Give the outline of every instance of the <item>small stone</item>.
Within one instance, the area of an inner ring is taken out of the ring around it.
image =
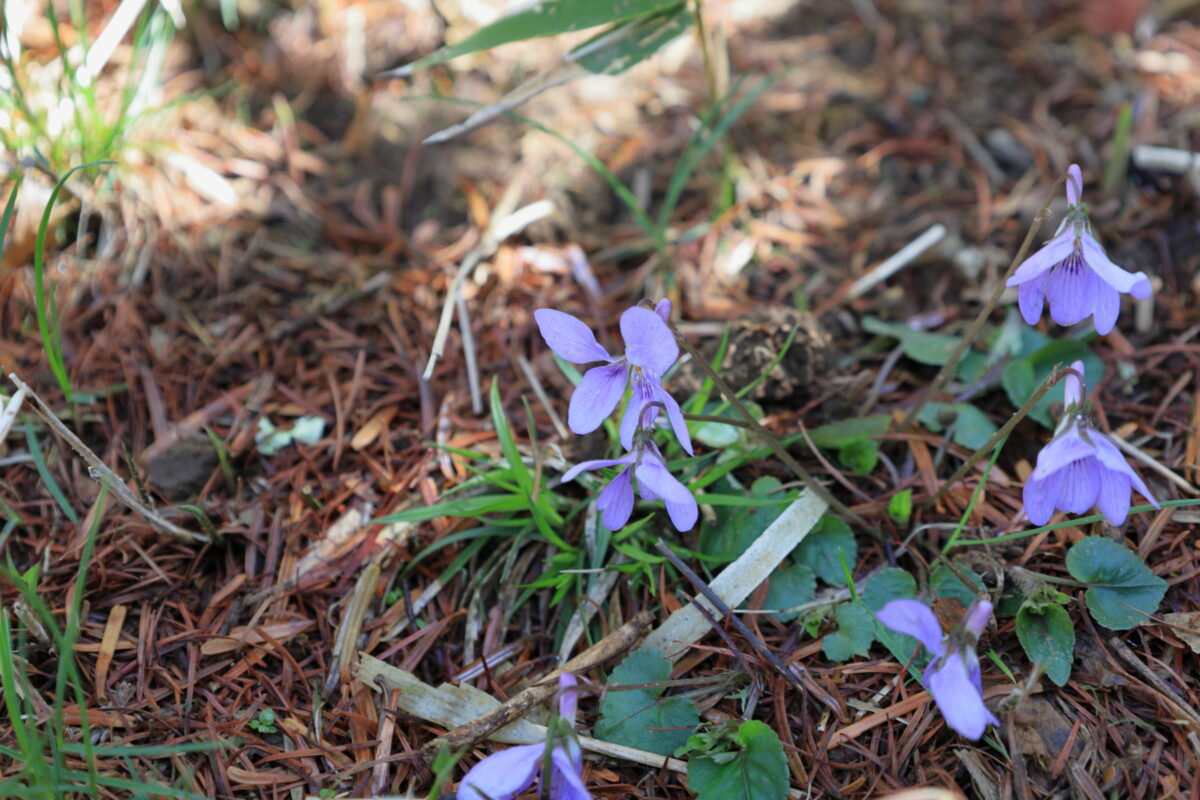
[[[1033,158],[1023,144],[1006,128],[998,127],[989,130],[985,136],[986,145],[996,159],[1003,165],[1023,172],[1033,166]]]
[[[183,438],[174,443],[147,463],[148,480],[173,503],[194,497],[203,487],[219,463],[218,455],[211,441],[206,438]]]

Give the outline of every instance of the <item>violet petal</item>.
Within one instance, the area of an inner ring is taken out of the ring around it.
[[[658,375],[664,374],[674,363],[678,356],[679,349],[674,336],[661,317],[651,310],[636,306],[628,309],[622,314],[620,322],[621,332],[626,344],[625,357],[631,364],[645,368]]]
[[[541,765],[545,750],[545,743],[511,747],[488,756],[469,770],[460,784],[457,794],[458,800],[510,800],[531,786]]]
[[[534,311],[534,317],[543,338],[553,351],[565,360],[574,363],[588,363],[598,361],[613,361],[613,359],[597,341],[591,329],[579,319],[569,314],[552,309],[544,308]]]
[[[588,370],[572,395],[568,410],[568,426],[575,434],[585,434],[596,430],[611,413],[624,394],[627,381],[627,365],[621,362]]]
[[[1083,253],[1088,266],[1098,277],[1121,293],[1127,293],[1139,298],[1148,297],[1152,290],[1148,277],[1142,272],[1132,273],[1120,267],[1111,261],[1101,245],[1091,236],[1086,234],[1081,237]]]
[[[962,654],[952,651],[929,677],[928,687],[948,725],[962,736],[975,741],[981,737],[989,723],[998,724],[996,719],[987,708],[980,692],[974,684]]]
[[[640,463],[635,468],[635,473],[644,497],[660,498],[666,503],[668,512],[676,528],[681,531],[691,530],[698,517],[698,506],[692,493],[670,473],[659,454],[647,452]]]
[[[1027,518],[1036,526],[1045,525],[1050,519],[1058,506],[1058,499],[1064,477],[1064,472],[1060,470],[1052,473],[1043,478],[1036,478],[1032,476],[1027,480],[1023,489],[1023,501]]]
[[[941,656],[945,650],[943,642],[944,635],[941,627],[931,609],[919,601],[911,599],[896,599],[888,602],[876,614],[877,619],[889,629],[917,638],[934,656]]]
[[[551,800],[590,800],[591,796],[583,782],[580,776],[582,762],[574,763],[566,751],[557,746],[552,752],[552,775],[549,793]]]
[[[1074,514],[1083,514],[1095,506],[1100,486],[1099,474],[1103,469],[1095,456],[1072,461],[1062,472],[1064,477],[1057,504],[1059,509]]]
[[[603,512],[602,522],[609,531],[617,531],[627,523],[634,505],[634,493],[632,483],[631,469],[627,468],[619,473],[598,496],[596,503],[597,509]]]
[[[1018,306],[1024,320],[1031,326],[1036,325],[1042,314],[1044,303],[1044,289],[1047,276],[1043,273],[1019,285],[1018,291]]]
[[[1035,278],[1065,260],[1072,252],[1074,248],[1074,231],[1069,228],[1046,244],[1020,265],[1005,284],[1010,287],[1015,287]]]

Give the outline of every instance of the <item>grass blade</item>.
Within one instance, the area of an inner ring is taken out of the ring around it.
[[[618,23],[678,4],[678,0],[609,0],[603,3],[592,0],[545,0],[526,9],[502,18],[484,27],[457,43],[443,48],[410,64],[383,74],[395,77],[407,77],[415,72],[466,54],[490,49],[508,43],[586,29],[609,23]]]
[[[57,313],[55,316],[53,329],[50,324],[50,315],[47,310],[47,299],[53,311],[56,306],[53,296],[47,297],[45,282],[45,241],[53,208],[58,196],[68,179],[76,172],[85,168],[116,163],[111,161],[99,161],[87,163],[74,167],[62,176],[52,191],[44,209],[37,233],[34,252],[35,307],[39,331],[49,364],[67,400],[72,400],[72,390],[64,359],[57,328]]]
[[[4,210],[3,215],[0,219],[0,256],[3,256],[7,234],[13,214],[15,210],[15,205],[24,175],[17,178]]]
[[[692,137],[680,158],[673,174],[657,218],[657,229],[664,230],[687,182],[705,155],[725,134],[759,96],[778,80],[778,75],[764,79],[720,117],[720,109],[730,99],[740,86],[740,81],[716,106],[706,122]],[[719,120],[710,128],[707,121],[717,119],[719,115]]]

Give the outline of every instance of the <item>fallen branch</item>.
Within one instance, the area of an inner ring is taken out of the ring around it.
[[[539,683],[526,689],[486,714],[458,727],[426,744],[422,750],[428,755],[433,755],[443,748],[457,750],[470,747],[487,738],[495,731],[521,718],[535,706],[551,698],[558,689],[557,678],[563,672],[580,673],[599,665],[630,649],[646,635],[650,628],[652,617],[651,611],[644,611],[591,647],[542,679]]]

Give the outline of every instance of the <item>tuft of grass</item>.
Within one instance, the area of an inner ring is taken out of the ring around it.
[[[124,3],[113,13],[94,42],[87,39],[86,4],[80,0],[68,2],[70,34],[65,31],[55,3],[45,2],[41,12],[49,23],[58,58],[42,64],[23,53],[5,9],[0,9],[1,29],[8,32],[0,46],[0,147],[21,158],[31,158],[52,176],[59,176],[73,164],[117,158],[130,142],[139,121],[153,107],[149,99],[157,92],[165,49],[176,33],[170,17],[158,3],[147,3],[136,16],[130,16]],[[117,45],[130,35],[128,67],[116,88],[97,80]],[[77,46],[67,43],[77,37]]]
[[[47,290],[45,270],[45,243],[54,206],[59,194],[72,174],[83,169],[113,163],[109,161],[87,163],[72,167],[55,185],[45,206],[38,230],[34,252],[35,308],[38,326],[48,363],[67,401],[73,400],[73,391],[66,367],[58,325],[58,312],[56,299],[52,289]]]
[[[65,797],[114,795],[138,798],[163,797],[194,800],[204,797],[185,788],[171,787],[144,780],[132,764],[135,759],[174,759],[184,754],[216,750],[226,745],[218,741],[156,746],[112,744],[103,746],[93,744],[85,684],[73,653],[79,638],[85,584],[108,494],[102,485],[84,541],[65,620],[62,625],[38,592],[36,571],[19,572],[11,563],[0,565],[0,578],[16,588],[26,611],[48,636],[55,652],[68,655],[58,658],[52,693],[47,698],[28,673],[29,632],[24,625],[14,629],[7,607],[0,605],[0,698],[12,728],[12,746],[0,744],[0,755],[21,768],[0,783],[0,797],[58,800]],[[131,778],[118,777],[110,767],[100,768],[101,758],[127,764]],[[77,728],[67,726],[65,711],[69,700],[79,709],[80,722]],[[41,696],[44,703],[41,713],[33,698]],[[83,769],[74,765],[82,761]]]

